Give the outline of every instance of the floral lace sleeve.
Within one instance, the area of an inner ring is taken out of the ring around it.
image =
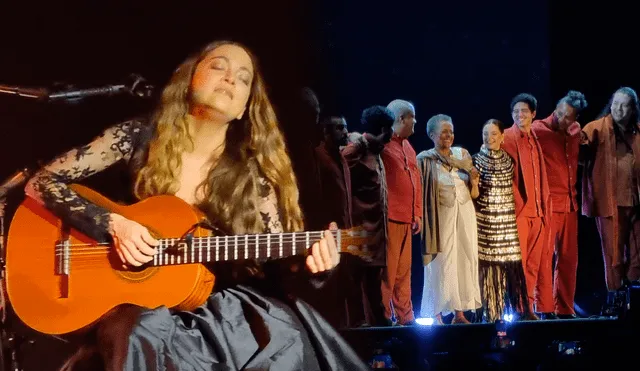
[[[267,180],[261,177],[259,180],[259,196],[260,198],[259,209],[265,228],[265,233],[280,233],[284,232],[281,219],[280,220],[279,205],[276,193],[271,184],[269,184]]]
[[[134,138],[141,130],[142,124],[137,121],[127,121],[114,126],[107,129],[89,144],[77,147],[59,156],[37,172],[29,181],[26,186],[25,191],[28,196],[38,201],[71,226],[99,241],[107,241],[110,237],[108,233],[109,211],[90,202],[80,196],[68,187],[69,183],[77,182],[103,170],[121,160],[129,160],[133,151]]]

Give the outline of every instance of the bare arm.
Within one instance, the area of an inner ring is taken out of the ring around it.
[[[351,133],[353,142],[352,140],[346,147],[343,148],[342,153],[347,163],[349,168],[351,168],[358,164],[366,152],[367,146],[366,140],[362,134],[356,133]]]
[[[477,169],[472,166],[469,172],[470,180],[469,189],[470,187],[470,194],[472,199],[476,199],[479,195],[479,183],[480,175]],[[473,164],[472,158],[469,152],[465,149],[463,149],[463,158],[470,160]]]
[[[480,193],[479,190],[479,175],[478,171],[474,168],[472,170],[471,177],[471,181],[470,179],[471,185],[470,194],[472,198],[473,199],[474,199],[478,198]]]

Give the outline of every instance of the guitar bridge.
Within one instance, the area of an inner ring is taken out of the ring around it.
[[[68,276],[70,272],[70,243],[68,239],[57,242],[55,247],[56,257],[56,274]]]
[[[69,284],[70,268],[71,250],[71,246],[69,238],[69,234],[63,232],[63,237],[55,244],[55,272],[60,277],[58,282],[59,298],[69,298]]]

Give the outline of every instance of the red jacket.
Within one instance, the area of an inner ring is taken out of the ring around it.
[[[514,162],[514,179],[513,184],[516,212],[516,217],[518,217],[522,211],[528,198],[532,196],[535,191],[533,191],[534,183],[533,179],[525,179],[521,166],[520,157],[520,152],[522,149],[517,146],[517,139],[523,134],[515,122],[512,127],[505,129],[504,134],[504,142],[501,147],[510,155]],[[532,130],[531,134],[538,152],[540,179],[540,183],[542,216],[546,218],[551,210],[550,205],[550,195],[545,164],[542,150],[534,132]]]
[[[411,223],[422,216],[422,190],[420,172],[418,168],[416,155],[415,151],[407,139],[403,139],[394,135],[390,142],[386,144],[381,156],[384,164],[387,187],[388,219],[396,222],[405,223]]]

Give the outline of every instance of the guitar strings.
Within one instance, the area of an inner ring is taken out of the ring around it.
[[[77,246],[70,249],[69,262],[76,269],[89,268],[105,264],[105,256],[114,248],[110,244],[104,243],[91,245],[89,244],[73,244],[70,246]],[[186,258],[189,263],[182,264],[205,263],[207,259],[200,259],[200,255],[209,247],[209,257],[212,249],[216,247],[204,244],[205,240],[214,236],[207,236],[205,237],[196,237],[191,249],[186,254]],[[231,247],[227,246],[227,259],[215,259],[211,262],[229,260],[245,260],[245,254],[248,259],[255,259],[255,249],[249,254],[244,252],[245,246],[241,246],[235,250]],[[280,256],[280,238],[278,237],[273,239],[273,243],[269,247],[269,256],[263,256],[260,254],[259,258],[278,258],[287,256]],[[296,233],[283,234],[282,243],[299,242],[306,242],[306,236],[301,236]],[[263,245],[266,241],[260,240],[268,237],[262,235],[257,243],[254,237],[247,240],[246,248],[253,248],[259,245]],[[161,239],[162,242],[175,242],[171,245],[160,245],[160,254],[169,249],[174,247],[176,242],[183,241],[174,237],[173,239]],[[299,255],[306,251],[310,247],[283,246],[283,250],[288,252],[292,247],[296,250],[292,255]],[[340,231],[331,233],[337,238],[338,232],[341,236],[345,236],[345,243],[351,237],[347,231]],[[56,250],[56,259],[60,259],[64,252],[63,248],[58,247]],[[218,254],[224,256],[224,243],[218,246]],[[185,254],[181,253],[178,255],[173,255],[176,260],[179,255],[181,259],[185,259]],[[237,242],[240,243],[244,242],[244,236],[238,236]],[[236,236],[228,238],[236,244]],[[310,233],[309,238],[312,238],[311,233],[321,235],[325,232]],[[163,264],[159,266],[177,265],[177,259],[175,264]],[[79,246],[91,246],[89,247],[77,247]],[[338,252],[341,252],[338,247]]]
[[[237,250],[243,250],[245,245],[253,247],[258,245],[262,245],[269,241],[271,246],[276,245],[275,248],[279,248],[278,244],[282,241],[282,243],[301,242],[306,242],[306,235],[296,235],[296,231],[291,233],[283,233],[282,240],[278,237],[269,238],[262,234],[257,243],[254,235],[246,240],[244,235],[238,235],[237,242]],[[108,243],[76,243],[67,245],[71,253],[80,252],[97,252],[109,250],[113,248],[112,244]],[[215,245],[205,240],[209,238],[219,238],[219,248],[224,248],[225,242],[223,236],[218,237],[194,237],[192,241],[192,248],[197,249],[206,249],[205,244],[214,249]],[[160,238],[161,243],[159,247],[163,250],[173,248],[175,244],[184,241],[184,239],[176,238]],[[352,237],[349,232],[341,231],[340,238],[347,240]],[[230,236],[226,242],[231,242],[236,244],[236,238]],[[58,245],[55,250],[56,252],[60,251],[64,251],[65,247]],[[314,238],[313,243],[318,242],[318,237],[309,235],[309,239]],[[317,234],[323,236],[323,232],[309,232]],[[270,236],[279,236],[279,234],[274,234]],[[334,238],[338,235],[333,232]]]
[[[245,240],[245,235],[231,236],[226,237],[227,241],[237,245],[236,249],[227,245],[227,260],[245,260],[245,241],[247,249],[262,245],[269,241],[271,245],[265,251],[269,250],[271,256],[264,256],[260,253],[259,259],[266,258],[280,258],[280,243],[285,244],[307,242],[307,232],[288,232],[280,234],[260,235],[251,235]],[[69,255],[68,260],[72,269],[78,269],[109,265],[109,261],[104,259],[114,247],[109,243],[76,243],[63,247],[58,245],[55,249],[54,263],[63,257],[65,247],[69,249]],[[193,237],[191,249],[186,253],[188,264],[207,263],[206,259],[199,259],[202,250],[203,258],[207,247],[210,252],[215,251],[215,245],[206,239],[219,238],[218,249],[219,256],[224,256],[225,246],[225,236],[200,236]],[[169,249],[174,248],[177,243],[185,241],[185,238],[160,238],[161,244],[158,248],[160,254]],[[340,237],[344,245],[348,244],[349,240],[354,238],[350,231],[339,230],[331,232],[335,239]],[[309,243],[314,244],[324,235],[324,231],[308,232]],[[292,246],[283,246],[283,252],[290,252],[292,247],[296,249],[294,255],[299,255],[311,247],[300,247]],[[246,254],[248,259],[255,259],[255,249],[251,252]],[[175,260],[178,256],[184,260],[184,253],[173,254]],[[51,260],[48,258],[36,258],[36,260]],[[159,266],[170,266],[179,264],[163,264]],[[339,245],[336,249],[341,252]],[[259,236],[257,242],[255,236]],[[215,258],[210,262],[216,262]],[[193,254],[194,259],[190,259]],[[216,259],[222,261],[226,259]]]
[[[68,259],[69,269],[72,271],[95,268],[99,266],[113,268],[112,263],[106,258],[110,252],[107,248],[100,251],[71,254]],[[203,260],[199,259],[200,253],[197,246],[194,250],[193,260],[191,257],[191,252],[187,253],[187,262],[182,261],[179,265],[177,262],[178,255],[174,255],[174,264],[165,264],[155,265],[147,263],[143,264],[144,268],[173,266],[191,264],[214,263],[217,261],[238,261],[256,259],[255,254],[247,254],[247,259],[242,251],[238,251],[237,258],[234,258],[234,252],[228,251],[227,255],[228,259],[212,259],[208,262],[204,257],[206,253],[203,253]],[[285,258],[291,255],[300,255],[309,249],[305,247],[303,248],[298,247],[293,254],[280,256],[279,253],[279,246],[268,249],[271,251],[270,256],[265,256],[261,254],[258,259],[272,258],[273,259]],[[347,252],[338,248],[337,253]],[[220,257],[224,256],[224,251],[219,252]],[[184,254],[179,254],[180,258],[184,260]],[[114,264],[119,265],[119,261]]]
[[[264,244],[252,242],[237,248],[229,247],[219,246],[217,250],[219,255],[224,255],[225,249],[228,256],[232,255],[241,256],[246,256],[244,255],[255,257],[256,247],[264,246],[262,245]],[[80,250],[73,250],[69,251],[69,258],[77,257],[108,254],[114,247],[108,247],[106,248],[83,248]],[[195,260],[196,255],[200,256],[200,251],[204,252],[208,250],[210,256],[215,249],[215,246],[199,246],[195,245],[189,250],[186,253],[187,259],[193,255]],[[272,245],[261,251],[269,251],[271,255],[279,255],[281,247],[277,245]],[[292,249],[299,250],[311,248],[312,245],[308,246],[283,246],[281,250],[288,252]],[[158,250],[159,254],[165,253],[174,246],[161,246]],[[55,256],[58,258],[64,256],[64,250],[59,248],[55,250]],[[184,257],[185,253],[181,252],[172,255]],[[252,252],[245,252],[245,250],[249,250],[250,248]]]
[[[90,251],[71,254],[68,259],[71,270],[85,268],[85,269],[97,266],[111,265],[104,258],[110,253],[109,249],[102,248],[97,251]],[[248,254],[246,259],[241,247],[236,253],[230,248],[227,252],[228,259],[212,259],[208,262],[224,261],[226,260],[242,260],[255,259],[255,250],[252,254]],[[200,255],[199,249],[207,249],[203,247],[194,246],[193,251],[193,259],[191,259],[192,255],[190,251],[186,254],[187,263],[181,264],[188,264],[207,263],[206,255],[203,253],[203,259],[199,259]],[[274,259],[287,257],[289,255],[280,256],[280,246],[272,246],[266,250],[270,250],[270,256],[265,256],[262,254],[257,258],[274,258]],[[181,252],[179,255],[174,255],[174,260],[175,264],[162,264],[158,266],[163,266],[182,265],[177,263],[178,256],[183,260],[186,256]],[[308,247],[295,247],[295,253],[291,255],[299,255],[308,250]],[[223,250],[219,250],[218,255],[221,258],[225,255]],[[56,260],[61,258],[61,253],[56,254]],[[286,252],[290,252],[290,248],[284,249]],[[155,265],[149,265],[150,268]],[[235,259],[234,256],[239,257]]]

